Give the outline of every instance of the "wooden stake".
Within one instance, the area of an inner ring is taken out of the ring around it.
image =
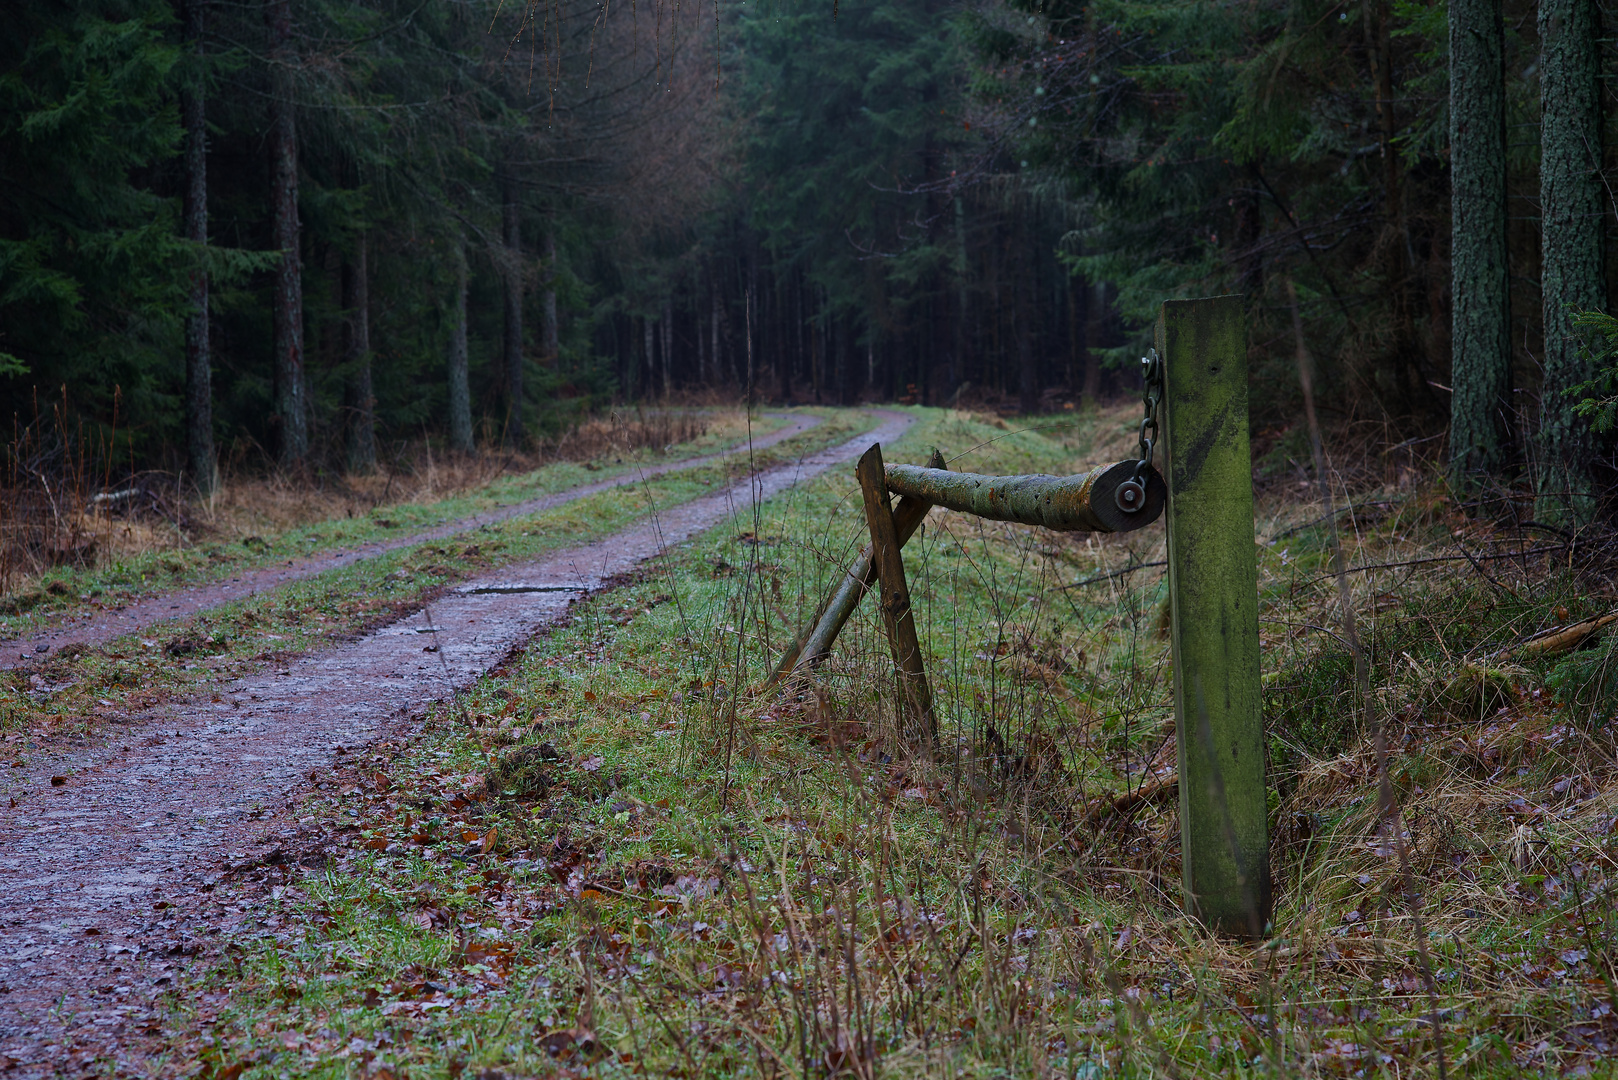
[[[873,444],[857,465],[856,475],[860,483],[871,540],[873,561],[880,584],[879,606],[888,636],[899,681],[901,723],[906,724],[906,737],[936,744],[937,726],[922,658],[891,505],[885,482],[880,444]]]
[[[1257,609],[1257,587],[1244,312],[1239,295],[1163,303],[1156,329],[1156,346],[1164,361],[1163,436],[1168,487],[1167,522],[1173,680],[1179,763],[1183,885],[1190,908],[1207,924],[1227,933],[1259,937],[1270,919],[1271,901]]]

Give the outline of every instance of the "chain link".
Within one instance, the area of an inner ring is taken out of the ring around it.
[[[1132,477],[1120,484],[1115,493],[1115,500],[1119,508],[1127,513],[1135,513],[1146,505],[1146,488],[1159,430],[1157,416],[1162,394],[1162,361],[1154,348],[1150,348],[1147,356],[1141,358],[1143,381],[1143,400],[1144,414],[1139,427],[1139,457]]]

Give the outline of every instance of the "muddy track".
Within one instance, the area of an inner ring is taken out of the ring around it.
[[[765,449],[817,427],[824,421],[813,415],[767,414],[786,418],[786,427],[713,454],[639,468],[613,478],[524,501],[443,524],[421,532],[332,551],[252,570],[219,582],[180,589],[147,598],[120,607],[67,613],[56,625],[24,632],[18,641],[0,644],[0,670],[11,669],[69,644],[97,645],[158,623],[186,618],[196,613],[403,548],[442,539],[480,527],[548,510],[587,496],[638,483],[645,478],[702,467],[748,452]]]
[[[912,423],[907,415],[878,411],[880,427],[849,442],[675,507],[604,540],[510,567],[463,585],[420,611],[349,645],[315,652],[221,688],[211,699],[169,704],[134,717],[99,744],[8,770],[0,809],[0,1072],[7,1077],[97,1074],[144,1075],[175,1071],[185,1063],[162,1063],[161,995],[182,980],[186,954],[215,951],[242,915],[212,892],[223,870],[286,860],[303,833],[295,815],[311,779],[380,740],[413,732],[427,706],[466,686],[521,648],[574,601],[670,546],[723,523],[749,530],[752,503],[853,459],[870,441],[892,442]]]

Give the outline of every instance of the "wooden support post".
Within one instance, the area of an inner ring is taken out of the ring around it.
[[[788,675],[814,667],[828,656],[832,645],[866,591],[877,582],[877,571],[871,547],[868,543],[853,564],[821,604],[784,654],[766,684],[766,689],[775,685]],[[932,507],[931,502],[909,496],[901,498],[892,511],[898,544],[902,548],[918,529]],[[948,467],[941,452],[934,447],[928,468],[943,470]]]
[[[898,675],[900,698],[900,719],[908,738],[936,745],[937,727],[914,620],[888,491],[885,484],[880,444],[873,444],[857,465],[856,474],[860,483],[871,541],[872,556],[880,584],[879,604]]]
[[[1168,488],[1167,525],[1174,697],[1179,761],[1183,886],[1190,908],[1207,924],[1223,932],[1258,937],[1269,922],[1271,903],[1257,605],[1257,590],[1244,314],[1240,296],[1164,302],[1156,328],[1156,345],[1164,366],[1163,428]]]

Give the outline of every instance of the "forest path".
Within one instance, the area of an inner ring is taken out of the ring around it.
[[[261,567],[218,582],[175,590],[112,609],[93,609],[68,614],[57,624],[23,633],[21,640],[0,645],[0,670],[8,670],[69,644],[98,645],[157,624],[175,620],[394,551],[547,510],[598,493],[639,483],[646,478],[697,468],[767,448],[822,425],[821,417],[802,414],[766,413],[787,420],[785,427],[712,454],[638,468],[617,476],[448,522],[423,531]]]
[[[302,655],[283,668],[245,677],[206,699],[157,706],[109,732],[103,744],[68,755],[37,758],[4,786],[19,797],[0,822],[0,1073],[11,1076],[103,1075],[114,1062],[119,1075],[169,1074],[189,1063],[162,1061],[162,995],[179,982],[182,957],[224,946],[244,913],[212,890],[225,870],[280,864],[324,865],[314,828],[295,814],[315,776],[388,736],[408,734],[428,706],[471,684],[563,614],[570,603],[670,546],[723,523],[751,530],[751,505],[838,465],[847,465],[871,442],[891,443],[914,422],[909,415],[876,409],[876,430],[677,506],[603,540],[490,573],[355,643]]]

